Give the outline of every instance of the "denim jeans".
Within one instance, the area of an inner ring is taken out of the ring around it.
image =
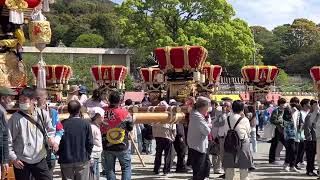
[[[257,151],[257,146],[256,131],[255,130],[251,130],[250,136],[250,140],[252,145],[252,150],[255,154]]]
[[[138,149],[140,153],[142,153],[142,149],[143,141],[142,143],[143,140],[141,132],[140,134],[137,134],[137,139]]]
[[[99,180],[100,176],[99,163],[99,158],[94,158],[93,161],[90,166],[90,172],[89,177],[90,175],[89,179],[92,180]]]
[[[131,157],[130,150],[128,149],[124,151],[106,151],[104,155],[105,156],[104,161],[105,159],[106,171],[106,176],[107,180],[116,180],[115,169],[116,158],[118,159],[121,167],[122,175],[121,180],[131,180]]]

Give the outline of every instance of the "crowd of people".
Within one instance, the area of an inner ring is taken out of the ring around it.
[[[306,158],[306,176],[318,176],[315,167],[315,158],[320,165],[320,154],[316,157],[316,150],[320,148],[320,126],[320,107],[316,100],[292,98],[288,104],[285,98],[281,98],[276,102],[247,104],[239,100],[235,101],[225,98],[219,103],[204,96],[191,97],[183,104],[173,99],[167,101],[163,98],[159,98],[157,102],[151,102],[147,92],[141,102],[133,102],[130,98],[123,102],[123,95],[119,92],[112,92],[108,94],[96,88],[88,99],[86,87],[71,86],[67,100],[68,118],[60,121],[57,109],[48,105],[48,92],[43,89],[24,88],[19,93],[16,106],[14,98],[17,94],[11,89],[4,87],[0,87],[0,141],[0,158],[2,175],[9,171],[9,162],[12,162],[16,180],[52,180],[57,161],[60,165],[61,175],[63,180],[96,180],[100,178],[101,174],[109,180],[116,180],[116,159],[121,164],[121,180],[131,180],[131,155],[135,150],[132,143],[137,143],[137,151],[147,155],[153,153],[152,142],[155,141],[155,155],[153,171],[156,176],[162,172],[164,176],[172,172],[175,163],[175,173],[182,173],[192,172],[192,180],[209,180],[211,167],[214,174],[220,174],[220,178],[231,180],[235,179],[235,169],[239,168],[241,180],[249,180],[249,172],[256,169],[252,155],[258,151],[257,141],[263,138],[263,132],[270,135],[270,141],[269,164],[280,164],[279,143],[285,148],[285,159],[283,165],[283,171],[301,173]],[[134,124],[131,114],[123,106],[149,106],[153,105],[164,106],[189,106],[193,109],[189,114],[188,124]],[[7,113],[14,107],[18,107],[13,114]],[[88,113],[90,118],[85,118],[84,112]],[[163,154],[164,158],[163,170],[161,168]],[[100,161],[103,171],[100,173]],[[174,163],[175,155],[178,159]]]
[[[273,112],[270,118],[270,123],[273,128],[273,138],[271,139],[271,143],[269,155],[269,163],[274,164],[280,163],[276,157],[276,153],[279,142],[286,148],[285,160],[283,165],[284,171],[300,172],[305,163],[305,158],[307,162],[306,169],[306,174],[309,176],[318,176],[319,172],[315,172],[315,157],[317,153],[318,164],[320,164],[320,154],[315,152],[320,151],[320,140],[316,141],[320,136],[320,121],[319,104],[317,100],[304,99],[300,101],[297,97],[293,97],[288,104],[285,99],[281,98],[278,102],[278,107]]]

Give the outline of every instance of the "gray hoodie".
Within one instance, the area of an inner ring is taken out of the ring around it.
[[[39,162],[46,157],[47,153],[44,144],[44,139],[43,135],[39,129],[33,124],[19,113],[15,112],[11,117],[8,122],[9,134],[10,132],[9,139],[9,156],[10,160],[14,160],[18,159],[29,164],[34,164]],[[44,125],[48,135],[48,137],[54,137],[55,133],[55,129],[53,127],[50,119],[47,113],[42,109],[44,118]],[[42,125],[42,124],[37,115],[39,113],[41,116],[41,110],[38,108],[36,108],[34,113],[34,117],[33,117],[35,121]]]

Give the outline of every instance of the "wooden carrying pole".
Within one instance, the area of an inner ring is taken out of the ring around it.
[[[146,166],[144,162],[138,149],[138,148],[134,142],[134,140],[130,133],[129,132],[129,137],[132,142],[133,146],[134,146],[135,150],[136,151],[140,161],[143,167],[147,167]]]
[[[133,113],[132,116],[133,116],[133,120],[135,124],[172,124],[185,123],[186,121],[186,117],[185,113]]]
[[[132,113],[134,123],[137,124],[173,124],[186,123],[187,121],[186,114],[184,113],[168,113],[162,112],[164,113]],[[65,114],[59,114],[59,119],[62,120],[70,118],[68,113],[63,113]],[[85,119],[90,119],[88,115],[85,113],[83,114]]]
[[[187,113],[191,111],[191,110],[189,107],[185,106],[179,106],[181,107],[173,106],[166,107],[162,106],[154,106],[144,107],[132,106],[128,107],[129,106],[125,107],[130,113],[134,113],[153,112],[157,113],[162,112],[171,112],[178,113],[182,112]],[[64,106],[53,106],[49,107],[52,108],[56,109],[59,113],[60,114],[68,113],[67,106],[63,105]],[[80,110],[83,112],[84,112],[87,110],[85,109]]]

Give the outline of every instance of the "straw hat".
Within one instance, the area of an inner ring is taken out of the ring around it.
[[[79,87],[76,85],[71,85],[70,88],[69,93],[75,93],[73,92],[79,91]]]

